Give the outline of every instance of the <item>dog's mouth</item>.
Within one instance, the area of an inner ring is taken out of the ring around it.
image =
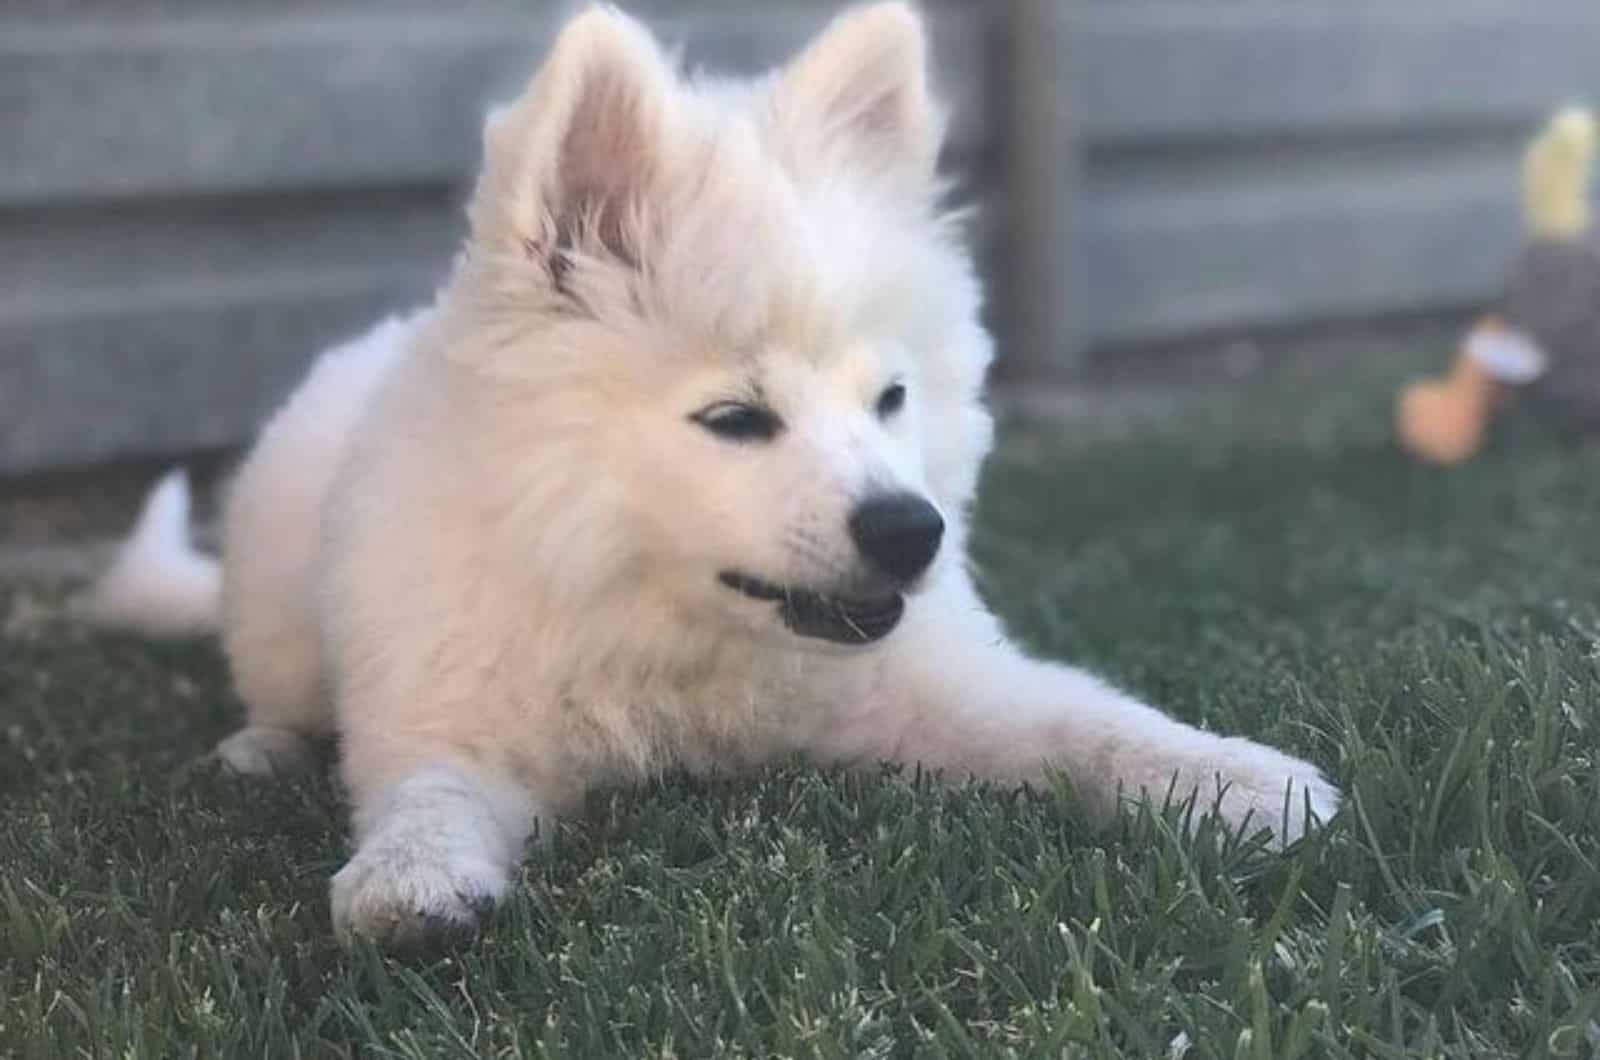
[[[846,645],[862,645],[876,642],[889,634],[902,618],[905,607],[904,597],[897,592],[870,598],[850,598],[825,595],[811,590],[782,586],[737,572],[728,571],[720,574],[719,579],[723,585],[755,600],[776,603],[782,620],[789,630],[800,636]]]

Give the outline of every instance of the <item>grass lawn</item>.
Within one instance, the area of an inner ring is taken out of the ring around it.
[[[14,621],[0,643],[0,1056],[1002,1056],[1594,1056],[1600,1045],[1600,444],[1577,448],[1526,424],[1469,467],[1446,474],[1410,467],[1386,441],[1388,387],[1400,367],[1382,363],[1348,373],[1303,368],[1190,406],[1149,431],[1011,432],[986,479],[977,555],[991,599],[1032,647],[1092,665],[1185,718],[1278,743],[1320,762],[1353,797],[1329,829],[1282,858],[1224,836],[1177,839],[1171,816],[1145,809],[1098,833],[1074,814],[1070,793],[937,788],[912,775],[822,775],[794,764],[736,784],[669,779],[646,789],[603,793],[524,865],[514,897],[475,944],[422,962],[340,952],[330,939],[325,886],[344,854],[341,800],[328,780],[258,788],[188,767],[238,716],[215,649],[158,647]],[[19,590],[0,590],[0,617],[25,611]]]

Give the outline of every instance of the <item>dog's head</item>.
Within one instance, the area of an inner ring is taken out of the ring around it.
[[[488,119],[484,170],[471,206],[472,237],[441,307],[448,355],[494,383],[497,407],[525,424],[527,444],[510,473],[537,491],[559,481],[534,515],[539,563],[604,564],[610,577],[663,580],[694,614],[839,644],[871,643],[893,630],[910,595],[961,558],[966,508],[992,429],[978,397],[991,346],[979,320],[979,288],[956,220],[943,210],[936,169],[943,124],[927,84],[925,27],[906,3],[880,3],[841,16],[789,65],[753,83],[682,77],[642,26],[604,7],[570,21],[524,95]]]

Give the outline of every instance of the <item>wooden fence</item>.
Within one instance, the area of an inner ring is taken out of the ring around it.
[[[437,282],[460,231],[460,206],[484,107],[518,85],[568,4],[468,0],[446,5],[417,0],[10,0],[0,12],[0,475],[238,443],[285,392],[312,352],[384,310],[421,297]],[[1600,5],[1591,0],[1076,0],[926,0],[936,30],[937,74],[956,104],[950,163],[988,213],[982,241],[1012,374],[1070,377],[1087,359],[1186,336],[1460,306],[1491,293],[1516,240],[1515,161],[1522,136],[1556,102],[1600,95]],[[842,5],[821,0],[653,0],[632,5],[697,62],[749,71],[780,59]]]
[[[1493,292],[1519,239],[1517,167],[1523,141],[1546,113],[1562,102],[1600,98],[1600,3],[1590,0],[1175,0],[1103,0],[1048,5],[1073,133],[1076,184],[1061,297],[1069,302],[1070,347],[1091,350],[1250,327],[1279,326],[1466,305]]]

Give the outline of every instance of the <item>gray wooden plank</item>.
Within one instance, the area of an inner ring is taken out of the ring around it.
[[[0,321],[44,313],[46,307],[59,306],[58,314],[103,296],[133,302],[145,294],[203,282],[240,286],[298,272],[405,265],[434,268],[442,272],[465,225],[454,192],[444,188],[406,188],[308,196],[292,195],[190,200],[147,200],[56,210],[0,211]]]
[[[91,310],[0,321],[0,373],[0,475],[236,444],[286,395],[310,358],[328,344],[365,327],[382,312],[416,303],[432,283],[432,270],[304,274],[269,287],[257,282],[238,290],[225,284],[201,285],[120,302],[107,298]]]
[[[146,20],[104,18],[38,22],[0,21],[0,142],[6,143],[8,164],[0,169],[0,204],[38,203],[95,197],[230,191],[268,187],[436,183],[461,178],[475,163],[482,112],[523,84],[552,29],[553,17],[408,13],[405,17],[296,11],[288,14]],[[689,62],[745,72],[766,67],[799,45],[825,18],[813,3],[664,15],[656,21],[665,40],[684,43]],[[979,151],[989,142],[986,11],[965,7],[936,15],[937,71],[954,95],[953,143],[959,152]]]
[[[1600,5],[1588,0],[1407,0],[1403,2],[1290,4],[1275,0],[1234,3],[1198,3],[1170,2],[1054,5],[1076,55],[1069,85],[1084,137],[1094,143],[1331,134],[1371,129],[1528,122],[1569,97],[1600,97]]]
[[[1127,189],[1102,179],[1089,184],[1071,280],[1085,335],[1096,344],[1124,344],[1174,340],[1193,334],[1467,305],[1495,295],[1520,240],[1514,155],[1429,166],[1420,162],[1408,173],[1345,171],[1295,182],[1262,178],[1228,184]]]
[[[479,117],[507,72],[534,53],[538,27],[510,20],[331,17],[300,14],[282,17],[52,23],[0,33],[0,98],[15,102],[0,109],[0,136],[16,146],[19,163],[0,172],[0,200],[18,203],[303,185],[446,181],[459,177],[475,156]]]

